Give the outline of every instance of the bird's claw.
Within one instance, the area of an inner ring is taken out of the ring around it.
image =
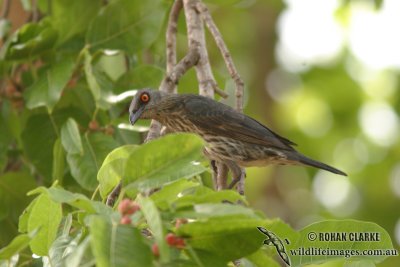
[[[233,177],[233,179],[229,186],[228,187],[229,189],[233,189],[237,183],[237,191],[238,191],[240,195],[244,195],[244,182],[246,175],[246,173],[244,169],[241,169],[240,175]]]

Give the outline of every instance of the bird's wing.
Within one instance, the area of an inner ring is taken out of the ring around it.
[[[191,95],[189,96],[183,97],[183,104],[185,111],[186,118],[198,127],[209,134],[231,138],[245,142],[255,144],[274,147],[287,150],[295,150],[291,147],[295,144],[289,140],[275,133],[257,121],[247,116],[236,111],[228,106],[204,97]]]

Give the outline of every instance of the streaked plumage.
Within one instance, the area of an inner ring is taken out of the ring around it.
[[[308,165],[342,175],[347,175],[343,172],[326,164],[311,159],[298,152],[293,148],[295,144],[291,141],[277,134],[257,121],[236,111],[231,107],[202,96],[190,94],[168,94],[163,92],[150,90],[140,90],[133,99],[129,110],[131,123],[134,124],[138,118],[145,119],[155,119],[172,131],[179,132],[189,132],[197,134],[203,138],[206,142],[205,154],[212,160],[224,162],[236,176],[241,174],[241,167],[256,166],[264,166],[268,164]],[[145,102],[141,99],[145,94],[149,97]]]

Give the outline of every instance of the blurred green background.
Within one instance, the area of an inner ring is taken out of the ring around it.
[[[298,150],[313,158],[334,166],[348,173],[348,178],[309,168],[278,166],[247,169],[246,196],[251,205],[263,211],[270,217],[279,217],[297,229],[316,221],[332,218],[351,218],[378,223],[388,231],[396,248],[400,245],[400,144],[399,140],[400,126],[399,116],[400,110],[399,78],[400,64],[400,36],[397,31],[400,20],[400,0],[373,1],[305,0],[236,0],[206,2],[232,54],[240,74],[246,84],[245,112],[277,132],[298,144]],[[165,63],[165,22],[156,42],[133,60],[138,67],[127,74],[123,55],[114,51],[102,54],[98,62],[114,83],[116,93],[143,87],[157,87],[161,79]],[[214,72],[220,87],[229,92],[231,97],[223,102],[233,103],[234,88],[219,52],[210,35],[207,35],[209,54]],[[29,15],[19,1],[13,1],[9,16],[13,29],[18,28]],[[179,92],[197,92],[195,74],[192,69],[179,83]],[[178,48],[180,58],[184,55],[187,47],[184,21],[182,15],[179,23]],[[400,266],[400,259],[392,257],[378,266]],[[319,266],[341,266],[342,262],[334,262]],[[123,133],[114,138],[125,139]],[[117,131],[124,126],[116,123]],[[0,101],[3,109],[6,102]]]

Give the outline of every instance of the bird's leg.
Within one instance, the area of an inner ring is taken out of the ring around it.
[[[237,184],[237,191],[238,191],[240,195],[244,195],[245,185],[245,180],[246,174],[245,169],[242,168],[241,171],[242,171],[241,176]]]
[[[217,177],[217,191],[223,190],[227,188],[228,169],[227,165],[221,162],[217,162],[217,170],[218,168]]]
[[[218,170],[216,165],[216,161],[214,160],[210,160],[210,164],[212,168],[213,172],[212,173],[212,177],[214,188],[214,190],[218,191]]]
[[[237,189],[239,193],[239,194],[244,195],[244,180],[246,176],[245,170],[235,163],[236,162],[230,161],[226,161],[225,163],[231,171],[232,173],[232,181],[228,187],[230,189],[231,189],[237,184],[238,184]]]
[[[215,190],[218,191],[222,190],[227,188],[227,179],[228,169],[226,165],[222,163],[215,160],[210,160],[210,164],[212,168],[213,172],[212,175],[214,187]]]

